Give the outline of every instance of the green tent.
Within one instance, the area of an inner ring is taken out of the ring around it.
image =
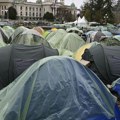
[[[29,29],[23,26],[21,26],[17,28],[14,32],[10,38],[10,42],[17,38],[17,37],[25,31]]]
[[[48,38],[46,38],[50,45],[54,48],[59,48],[60,44],[61,43],[63,38],[67,33],[65,30],[61,29],[60,29],[55,32],[50,33],[47,37]]]
[[[110,46],[120,46],[120,41],[115,38],[111,37],[112,38],[105,38],[101,39],[100,43],[103,45]]]
[[[0,27],[0,40],[1,38],[3,42],[4,41],[6,43],[10,42],[9,41],[9,39],[6,33],[3,29],[3,28]]]
[[[81,29],[80,31],[77,27],[73,27],[71,28],[67,28],[66,31],[69,32],[73,32],[79,34],[77,35],[81,35],[83,32]]]
[[[9,26],[4,26],[3,29],[7,35],[9,39],[10,37],[14,32],[15,31],[14,28],[13,28]]]
[[[0,40],[0,47],[4,47],[6,44],[2,41],[4,40]]]
[[[112,37],[114,38],[119,41],[120,41],[120,35],[116,35]]]
[[[46,31],[43,33],[43,37],[46,38],[50,33],[50,31]]]
[[[64,37],[59,47],[61,49],[65,49],[70,51],[73,52],[77,51],[81,46],[85,44],[85,42],[80,36],[75,33],[67,33]]]
[[[49,46],[49,43],[45,40],[44,39],[40,34],[38,34],[40,33],[35,30],[31,29],[28,29],[26,30],[22,33],[16,37],[16,38],[11,41],[12,44],[17,44],[32,45],[40,45],[42,43],[47,46]]]
[[[58,49],[59,55],[66,56],[68,56],[72,57],[73,56],[73,52],[70,51],[65,49]]]

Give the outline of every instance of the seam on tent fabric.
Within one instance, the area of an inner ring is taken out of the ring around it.
[[[38,71],[36,71],[35,75],[31,89],[25,104],[23,112],[21,118],[21,120],[26,120],[27,113],[29,109],[29,106],[31,99],[34,87],[36,80],[37,74],[38,76]],[[33,74],[34,74],[34,73],[33,72]]]
[[[10,79],[10,75],[9,77],[10,73],[10,69],[9,71],[10,67],[10,65],[12,57],[14,57],[14,45],[11,45],[10,48],[11,48],[9,60],[9,63],[8,68],[9,66],[8,71],[8,78],[9,84],[11,80]],[[13,52],[13,56],[12,54]]]

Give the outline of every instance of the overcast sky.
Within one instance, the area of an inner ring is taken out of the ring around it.
[[[83,1],[86,1],[84,0],[65,0],[65,4],[68,5],[72,5],[70,4],[74,2],[77,8],[80,8],[81,5],[83,5]],[[35,2],[37,0],[28,0],[28,2]]]

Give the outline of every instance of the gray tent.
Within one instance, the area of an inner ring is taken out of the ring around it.
[[[0,59],[0,68],[1,66],[0,73],[0,89],[4,88],[6,86],[10,83],[17,77],[25,70],[36,61],[48,56],[58,55],[58,51],[54,49],[47,47],[42,44],[37,46],[38,45],[34,46],[30,46],[22,45],[16,44],[18,45],[12,45],[0,48],[0,56],[3,56]]]

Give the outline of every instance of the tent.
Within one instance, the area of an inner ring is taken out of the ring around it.
[[[114,29],[110,30],[110,32],[114,35],[120,35],[120,29]]]
[[[100,40],[100,42],[101,44],[109,46],[120,46],[120,41],[113,37],[107,38],[106,37]]]
[[[120,98],[120,78],[118,79],[112,83],[112,90],[117,92]]]
[[[90,69],[97,74],[99,78],[103,81],[103,83],[107,85],[107,84],[111,84],[114,81],[120,77],[120,55],[119,50],[120,52],[120,46],[103,46],[100,44],[97,45],[91,48],[86,50],[82,57],[83,59],[91,62],[91,66],[89,66]]]
[[[101,38],[102,37],[106,35],[104,34],[100,31],[96,31],[94,32],[90,35],[90,42],[94,42],[95,41],[99,42]]]
[[[67,33],[65,30],[61,29],[60,29],[55,32],[50,33],[46,38],[46,39],[53,48],[59,48],[59,46],[63,38]]]
[[[81,46],[85,44],[85,42],[80,36],[75,33],[67,33],[62,40],[59,47],[60,49],[64,49],[68,50],[72,52],[76,52]]]
[[[32,28],[37,31],[42,35],[43,35],[45,31],[44,30],[42,27],[39,26]]]
[[[88,43],[80,47],[77,51],[77,52],[74,53],[73,57],[78,61],[80,61],[82,58],[83,53],[84,54],[85,49],[88,49],[100,43],[94,42],[90,43]]]
[[[116,35],[112,37],[116,39],[119,41],[120,41],[120,35]]]
[[[77,25],[81,20],[81,17],[79,16],[77,20],[73,22]]]
[[[110,32],[106,31],[94,31],[96,32],[92,32],[90,35],[90,42],[91,42],[95,41],[100,42],[102,37],[112,37],[112,34]]]
[[[13,28],[9,26],[4,26],[3,29],[6,33],[8,37],[9,40],[10,37],[14,32],[15,31],[14,28]]]
[[[40,34],[38,34],[40,33],[35,30],[31,29],[28,29],[26,30],[17,36],[16,38],[11,41],[11,44],[17,44],[32,45],[40,45],[42,43],[47,46],[49,46],[49,43],[45,40],[44,39]]]
[[[43,35],[44,39],[45,38],[50,34],[50,31],[45,31]]]
[[[83,16],[81,20],[77,22],[79,23],[77,25],[80,27],[87,27],[88,26],[88,22],[84,16]]]
[[[0,68],[1,66],[0,73],[0,89],[1,89],[6,86],[10,83],[17,77],[32,64],[36,61],[45,57],[49,56],[58,55],[58,51],[54,49],[50,48],[47,47],[42,44],[37,46],[30,46],[15,44],[17,45],[12,45],[0,48],[0,56],[3,56],[0,59]]]
[[[14,32],[9,39],[10,43],[12,41],[14,41],[14,39],[17,39],[19,35],[20,35],[25,31],[29,29],[23,26],[21,26],[17,28],[17,30],[16,28]]]
[[[0,39],[3,41],[1,42],[8,43],[9,39],[8,41],[8,37],[5,31],[0,27]]]
[[[120,78],[118,79],[112,83],[112,88],[111,86],[112,90],[111,91],[116,95],[117,99],[118,102],[117,102],[120,109]]]
[[[0,91],[0,120],[13,120],[19,120],[17,119],[26,120],[120,120],[120,112],[116,103],[116,99],[108,90],[96,76],[95,74],[91,72],[91,71],[74,60],[70,58],[62,57],[50,57],[37,62],[33,65],[20,76],[11,84],[6,88]]]
[[[69,28],[65,30],[70,33],[71,32],[78,33],[76,34],[80,35],[84,32],[81,30],[80,30],[76,27],[71,27],[73,28]]]
[[[4,47],[6,45],[3,41],[3,39],[2,41],[0,37],[0,47]]]

